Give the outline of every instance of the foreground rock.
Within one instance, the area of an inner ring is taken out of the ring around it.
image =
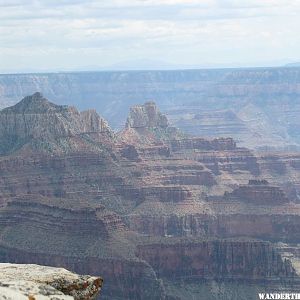
[[[102,285],[102,279],[99,277],[84,276],[75,274],[61,268],[56,268],[45,266],[2,263],[0,266],[0,299],[13,300],[19,299],[22,300],[44,300],[48,299],[65,300],[86,300],[95,299],[99,293]]]

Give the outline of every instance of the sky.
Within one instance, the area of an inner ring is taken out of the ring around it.
[[[87,70],[122,68],[168,68],[253,66],[276,65],[300,61],[300,0],[100,0],[96,1],[80,0],[0,0],[0,73],[17,72],[46,71]]]

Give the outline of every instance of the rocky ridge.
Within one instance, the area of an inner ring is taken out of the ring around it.
[[[16,103],[25,96],[40,90],[47,98],[58,104],[64,103],[77,106],[82,110],[92,107],[101,112],[114,129],[123,129],[126,119],[128,109],[135,104],[154,99],[159,107],[166,113],[169,119],[169,123],[188,133],[202,137],[214,138],[222,136],[227,137],[233,137],[241,146],[256,149],[278,150],[289,151],[293,149],[299,149],[299,104],[300,68],[277,67],[277,68],[214,69],[208,70],[141,71],[56,73],[44,74],[0,74],[0,107],[3,108]]]
[[[94,110],[78,112],[76,108],[72,107],[55,105],[47,100],[40,93],[36,93],[26,97],[15,106],[3,109],[0,113],[0,138],[2,142],[0,149],[0,154],[8,154],[22,148],[26,144],[35,150],[42,150],[43,147],[47,151],[57,151],[62,148],[72,148],[76,142],[76,138],[81,135],[93,135],[97,134],[109,137],[112,133],[106,121],[97,114]],[[79,145],[82,147],[85,145]]]

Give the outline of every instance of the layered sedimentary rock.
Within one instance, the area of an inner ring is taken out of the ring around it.
[[[260,241],[226,240],[210,240],[202,242],[188,241],[183,241],[179,242],[154,244],[139,246],[137,255],[150,263],[160,277],[167,277],[177,279],[187,277],[197,277],[205,279],[218,278],[223,280],[228,279],[239,278],[251,280],[274,278],[283,278],[286,280],[297,277],[296,272],[292,265],[289,261],[283,259],[270,243],[265,243]]]
[[[239,148],[233,140],[229,138],[211,140],[178,135],[167,139],[157,135],[155,141],[148,139],[148,145],[141,146],[135,139],[131,140],[142,164],[140,164],[147,172],[151,171],[151,182],[157,182],[159,178],[166,178],[164,174],[175,170],[173,180],[165,181],[165,184],[193,185],[198,181],[190,179],[192,172],[198,170],[207,180],[198,182],[199,186],[195,188],[190,187],[191,194],[190,198],[177,203],[178,207],[169,203],[159,204],[151,204],[144,200],[140,206],[138,212],[127,216],[127,222],[130,228],[143,234],[168,238],[173,237],[196,237],[207,238],[214,236],[219,238],[226,237],[241,237],[246,236],[274,241],[280,241],[295,242],[299,240],[299,232],[296,225],[299,221],[299,205],[291,203],[283,190],[283,182],[277,187],[278,179],[275,174],[269,174],[266,165],[267,157],[260,158],[246,148]],[[168,158],[163,158],[158,151],[155,157],[162,157],[153,164],[153,156],[141,149],[148,147],[154,143],[162,143],[159,147],[169,147],[170,151]],[[271,161],[270,166],[276,168],[275,163]],[[268,183],[264,176],[274,182]],[[174,159],[174,167],[169,163]],[[285,161],[284,166],[290,163]],[[184,156],[186,161],[181,161]],[[206,187],[211,187],[208,192]],[[187,163],[191,162],[188,168]],[[169,129],[165,127],[165,132]],[[182,171],[182,175],[177,174]],[[248,178],[258,178],[253,180]],[[200,187],[205,185],[205,189]]]
[[[130,113],[126,123],[126,127],[131,128],[160,127],[165,128],[169,126],[168,120],[166,116],[160,113],[157,108],[155,102],[147,102],[143,105],[139,105],[135,106],[130,109]]]
[[[253,240],[241,240],[224,240],[188,241],[181,240],[169,241],[168,243],[156,242],[148,244],[138,247],[138,255],[151,264],[160,278],[164,280],[168,299],[188,299],[190,295],[196,299],[217,299],[222,296],[225,299],[257,299],[258,292],[266,292],[272,290],[291,293],[291,291],[296,292],[299,287],[299,280],[294,266],[290,261],[285,259],[271,244]]]
[[[101,277],[84,276],[75,274],[61,268],[57,268],[35,265],[6,264],[0,263],[0,299],[14,300],[18,299],[23,300],[47,299],[68,300],[91,300],[96,298],[100,291],[103,281]]]
[[[172,140],[171,143],[171,147],[173,151],[177,151],[185,149],[206,150],[233,150],[237,148],[236,146],[236,142],[231,138],[219,138],[211,140],[206,139],[202,138],[191,138],[189,139]]]
[[[156,206],[160,208],[157,213],[152,206],[146,206],[153,214],[143,211],[138,215],[131,215],[128,219],[128,225],[131,229],[146,235],[165,237],[191,237],[208,238],[214,236],[220,238],[244,237],[244,236],[263,239],[262,240],[292,243],[298,243],[300,239],[299,235],[300,233],[298,225],[300,221],[298,205],[286,205],[274,206],[272,210],[268,207],[259,207],[259,212],[256,204],[250,205],[243,205],[235,201],[231,202],[225,201],[213,201],[207,206],[191,204],[177,208]]]
[[[49,102],[38,93],[24,99],[20,104],[0,112],[0,119],[9,120],[7,127],[3,120],[1,130],[1,141],[9,137],[14,142],[16,134],[22,142],[18,146],[10,144],[0,158],[0,262],[33,263],[64,267],[81,274],[103,275],[105,283],[101,297],[105,299],[178,299],[199,298],[199,290],[204,289],[208,299],[217,299],[216,294],[207,286],[214,286],[216,280],[228,292],[237,282],[244,281],[245,290],[261,287],[262,283],[273,288],[296,290],[298,285],[295,263],[300,256],[293,250],[293,259],[282,255],[276,244],[284,242],[287,248],[300,242],[300,206],[297,200],[297,194],[300,186],[296,179],[300,173],[298,154],[282,156],[278,155],[257,154],[246,148],[242,148],[231,138],[206,139],[190,136],[171,126],[166,117],[152,101],[135,107],[130,111],[126,127],[116,134],[110,130],[104,120],[92,111],[80,113],[73,108],[55,105]],[[195,291],[189,293],[190,285],[187,281],[193,279]],[[236,299],[230,292],[224,299]],[[35,122],[38,129],[26,123]],[[180,279],[173,280],[172,274]]]
[[[208,168],[213,171],[216,175],[223,171],[231,173],[235,173],[236,171],[243,170],[249,172],[253,175],[260,175],[260,169],[258,164],[257,159],[253,153],[249,149],[236,147],[232,140],[233,139],[222,139],[206,140],[200,139],[204,141],[202,148],[199,144],[192,147],[190,142],[194,143],[194,139],[190,139],[192,140],[187,140],[183,143],[177,140],[171,140],[171,146],[174,152],[180,155],[185,156],[202,163]],[[183,144],[179,147],[177,147],[178,143]],[[186,141],[191,141],[187,143]]]
[[[300,68],[278,68],[191,70],[164,71],[106,72],[86,72],[42,74],[9,74],[0,76],[0,108],[17,103],[20,99],[37,91],[41,92],[57,103],[66,103],[78,106],[82,109],[93,107],[100,111],[113,127],[120,129],[125,125],[128,109],[132,105],[154,99],[161,108],[168,114],[171,124],[193,135],[209,137],[218,137],[222,136],[233,137],[243,146],[256,148],[261,147],[285,149],[289,145],[299,147],[299,118]]]
[[[7,154],[21,148],[26,144],[37,150],[46,150],[59,151],[57,150],[65,151],[69,148],[75,147],[75,143],[82,148],[85,147],[75,140],[79,135],[90,134],[98,134],[109,135],[111,132],[105,120],[100,117],[95,111],[87,111],[80,113],[74,107],[60,106],[51,103],[39,93],[34,94],[26,97],[15,106],[4,109],[0,112],[0,138],[2,142],[0,148],[1,154]],[[74,143],[71,139],[75,139]]]
[[[146,148],[152,145],[157,147],[161,146],[161,143],[178,137],[182,137],[183,135],[177,128],[169,126],[168,118],[160,112],[154,102],[147,102],[143,105],[137,105],[131,108],[126,122],[125,129],[119,134],[119,138],[123,141],[130,144],[131,143],[142,145]]]
[[[52,199],[38,197],[32,196],[21,197],[8,202],[4,214],[1,211],[0,224],[5,224],[6,226],[33,223],[37,225],[45,231],[52,231],[58,234],[67,231],[73,232],[73,234],[79,237],[88,234],[93,234],[97,238],[107,239],[110,231],[124,230],[124,225],[119,216],[112,212],[106,210],[105,207],[86,207],[81,204],[74,201],[73,208],[62,207],[61,203]],[[43,218],[44,216],[48,221],[44,222]],[[39,212],[43,212],[43,217],[39,213]]]
[[[300,157],[299,152],[291,151],[289,152],[287,151],[283,153],[274,152],[262,153],[257,153],[257,160],[261,170],[262,176],[265,178],[267,178],[276,184],[283,188],[289,199],[293,200],[295,202],[299,202],[300,179],[298,175]]]
[[[266,180],[250,180],[248,185],[244,185],[240,186],[230,194],[226,194],[226,197],[239,200],[263,205],[277,205],[283,204],[289,202],[288,198],[286,196],[283,191],[279,187],[275,186],[271,186]]]
[[[53,104],[43,97],[42,93],[37,93],[26,97],[15,106],[6,108],[1,111],[1,135],[6,136],[15,135],[19,138],[25,140],[29,138],[39,138],[43,137],[48,138],[52,135],[57,136],[55,137],[74,135],[93,132],[106,132],[110,130],[106,121],[99,116],[95,110],[90,110],[79,113],[75,107],[61,106]]]

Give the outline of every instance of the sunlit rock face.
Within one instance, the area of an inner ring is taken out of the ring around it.
[[[99,295],[103,282],[102,278],[83,275],[78,275],[61,268],[56,268],[37,265],[23,264],[16,264],[0,263],[0,299],[13,300],[19,299],[22,300],[30,300],[41,299],[45,300],[49,299],[66,300],[93,300]]]
[[[160,127],[165,128],[169,126],[167,117],[159,112],[156,106],[155,102],[147,102],[143,105],[137,105],[131,108],[130,111],[126,124],[126,127],[137,128],[143,128]]]
[[[142,105],[136,105],[130,108],[129,114],[126,123],[125,127],[118,135],[121,140],[129,144],[133,144],[137,146],[142,145],[146,145],[150,147],[152,145],[161,146],[162,143],[168,143],[171,139],[182,138],[184,134],[174,127],[170,126],[166,115],[162,114],[157,107],[155,102],[147,102]]]

